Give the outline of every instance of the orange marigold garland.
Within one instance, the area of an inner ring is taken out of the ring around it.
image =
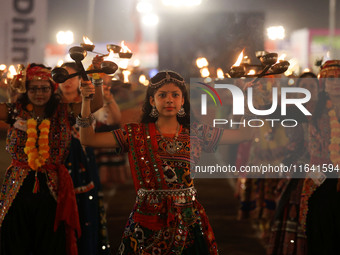
[[[32,118],[27,120],[27,139],[26,144],[24,150],[25,153],[28,157],[28,164],[32,170],[36,171],[45,164],[50,155],[49,152],[49,141],[48,137],[50,128],[50,120],[44,119],[38,127],[39,131],[38,146],[38,150],[36,146],[37,138],[37,121]],[[37,172],[35,173],[36,181],[33,192],[35,193],[39,190],[39,185],[37,177]]]

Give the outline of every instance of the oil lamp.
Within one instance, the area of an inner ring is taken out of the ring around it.
[[[237,61],[235,63],[231,68],[229,72],[229,75],[233,78],[238,78],[243,77],[246,71],[244,65],[241,65],[242,59],[243,61],[244,50],[242,50],[242,51],[239,55]]]
[[[119,52],[119,54],[118,52],[120,58],[126,58],[128,59],[132,57],[132,53],[130,49],[125,45],[124,41],[122,41],[121,44],[121,48]]]

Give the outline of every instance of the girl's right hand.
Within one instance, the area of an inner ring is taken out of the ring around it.
[[[82,98],[86,100],[90,100],[91,99],[90,96],[91,95],[95,94],[95,87],[92,83],[91,81],[84,81],[82,80],[80,88],[80,90]]]

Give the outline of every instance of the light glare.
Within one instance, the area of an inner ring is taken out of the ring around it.
[[[269,39],[274,40],[281,40],[285,38],[285,30],[283,26],[272,26],[267,28],[267,34],[269,38]]]
[[[159,17],[155,14],[147,14],[142,17],[142,23],[147,26],[153,26],[157,25],[159,21]]]
[[[139,2],[136,7],[137,11],[140,13],[150,13],[153,9],[153,7],[151,3],[145,2]]]
[[[69,31],[59,31],[56,36],[57,38],[57,43],[60,44],[64,44],[69,45],[73,43],[74,41],[74,37],[73,32],[68,30]]]
[[[163,5],[168,6],[176,7],[176,8],[185,6],[187,7],[191,7],[200,5],[202,1],[200,0],[162,0]]]

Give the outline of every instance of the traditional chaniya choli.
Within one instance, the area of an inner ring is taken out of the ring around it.
[[[126,124],[124,128],[112,131],[122,150],[129,153],[129,160],[135,188],[137,195],[135,205],[126,225],[119,251],[120,254],[218,254],[215,238],[206,214],[202,206],[196,199],[197,193],[190,175],[190,166],[194,165],[200,157],[201,150],[213,152],[221,135],[223,130],[203,125],[191,125],[191,137],[189,129],[180,127],[177,138],[159,134],[154,123],[147,124]]]
[[[64,164],[70,144],[71,138],[70,125],[68,121],[69,117],[66,104],[60,104],[54,114],[49,120],[48,142],[49,152],[49,156],[41,166],[32,171],[32,166],[25,150],[28,135],[27,133],[32,117],[28,111],[22,108],[22,104],[9,104],[9,121],[11,125],[8,131],[6,144],[6,148],[12,157],[12,162],[6,172],[1,189],[0,198],[0,227],[20,189],[23,188],[24,181],[34,170],[35,174],[35,183],[33,193],[39,192],[39,179],[42,175],[46,176],[46,182],[51,194],[57,203],[56,212],[49,212],[56,214],[54,227],[55,231],[63,221],[65,225],[67,249],[70,254],[77,254],[75,230],[80,234],[80,227],[79,223],[78,212],[72,180]],[[41,126],[41,124],[37,124],[35,130]]]

